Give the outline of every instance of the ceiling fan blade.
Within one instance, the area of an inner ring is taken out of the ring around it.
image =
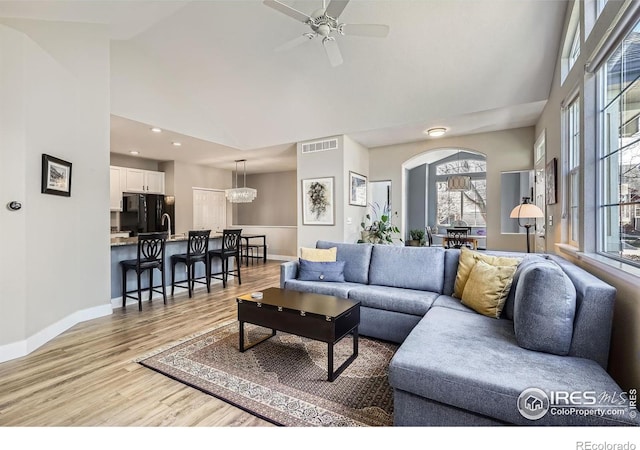
[[[337,19],[346,7],[350,0],[332,0],[325,10],[325,14],[330,17]]]
[[[373,37],[386,37],[388,34],[390,29],[388,25],[376,24],[342,24],[340,28],[340,32],[344,35],[360,36]]]
[[[316,36],[309,33],[306,33],[293,39],[275,48],[274,52],[281,52],[289,50],[298,46],[312,39]]]
[[[333,37],[328,37],[323,39],[323,45],[324,47],[332,67],[335,67],[343,63],[343,59],[340,50],[336,41]]]
[[[305,23],[309,20],[311,20],[310,16],[286,5],[276,0],[264,0],[263,3],[268,6],[288,16]]]

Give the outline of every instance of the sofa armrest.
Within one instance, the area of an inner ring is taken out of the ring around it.
[[[285,287],[285,281],[292,279],[296,279],[298,272],[299,263],[298,259],[293,261],[289,261],[281,264],[280,269],[280,287],[283,288]]]

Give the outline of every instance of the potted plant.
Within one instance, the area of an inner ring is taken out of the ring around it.
[[[410,239],[406,243],[407,246],[423,246],[425,243],[425,231],[420,229],[412,229],[414,230],[410,230]]]
[[[362,239],[360,241],[379,244],[389,244],[393,243],[393,235],[401,233],[398,227],[392,224],[391,220],[391,216],[388,210],[388,206],[385,206],[381,211],[379,218],[372,220],[370,214],[365,215],[365,219],[361,224],[362,229],[361,233]],[[371,205],[376,218],[380,210],[379,205]],[[393,214],[397,216],[397,213]]]

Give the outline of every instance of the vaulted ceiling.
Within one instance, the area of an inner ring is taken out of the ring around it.
[[[55,1],[1,1],[0,16],[108,24],[111,32],[112,152],[127,153],[135,146],[149,146],[148,126],[157,126],[175,133],[174,139],[193,140],[193,146],[184,145],[174,154],[159,145],[141,149],[145,157],[160,159],[184,159],[191,162],[233,168],[233,160],[243,155],[261,155],[271,160],[257,171],[288,167],[284,156],[295,158],[295,142],[346,133],[367,147],[422,140],[424,128],[446,126],[450,135],[463,134],[534,125],[548,97],[556,61],[567,1],[546,0],[351,0],[339,18],[339,22],[386,24],[391,28],[387,38],[336,36],[345,63],[332,68],[318,38],[286,51],[276,52],[275,48],[308,31],[309,27],[255,0],[207,1]],[[323,5],[321,0],[281,1],[308,15]]]

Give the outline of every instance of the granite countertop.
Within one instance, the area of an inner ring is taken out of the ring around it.
[[[138,241],[138,237],[129,237],[127,238],[111,238],[111,247],[131,245],[137,245]],[[188,240],[188,236],[185,234],[176,234],[178,235],[173,235],[165,242],[175,242],[184,241]],[[223,237],[221,233],[215,233],[210,236],[211,239],[219,238]]]

